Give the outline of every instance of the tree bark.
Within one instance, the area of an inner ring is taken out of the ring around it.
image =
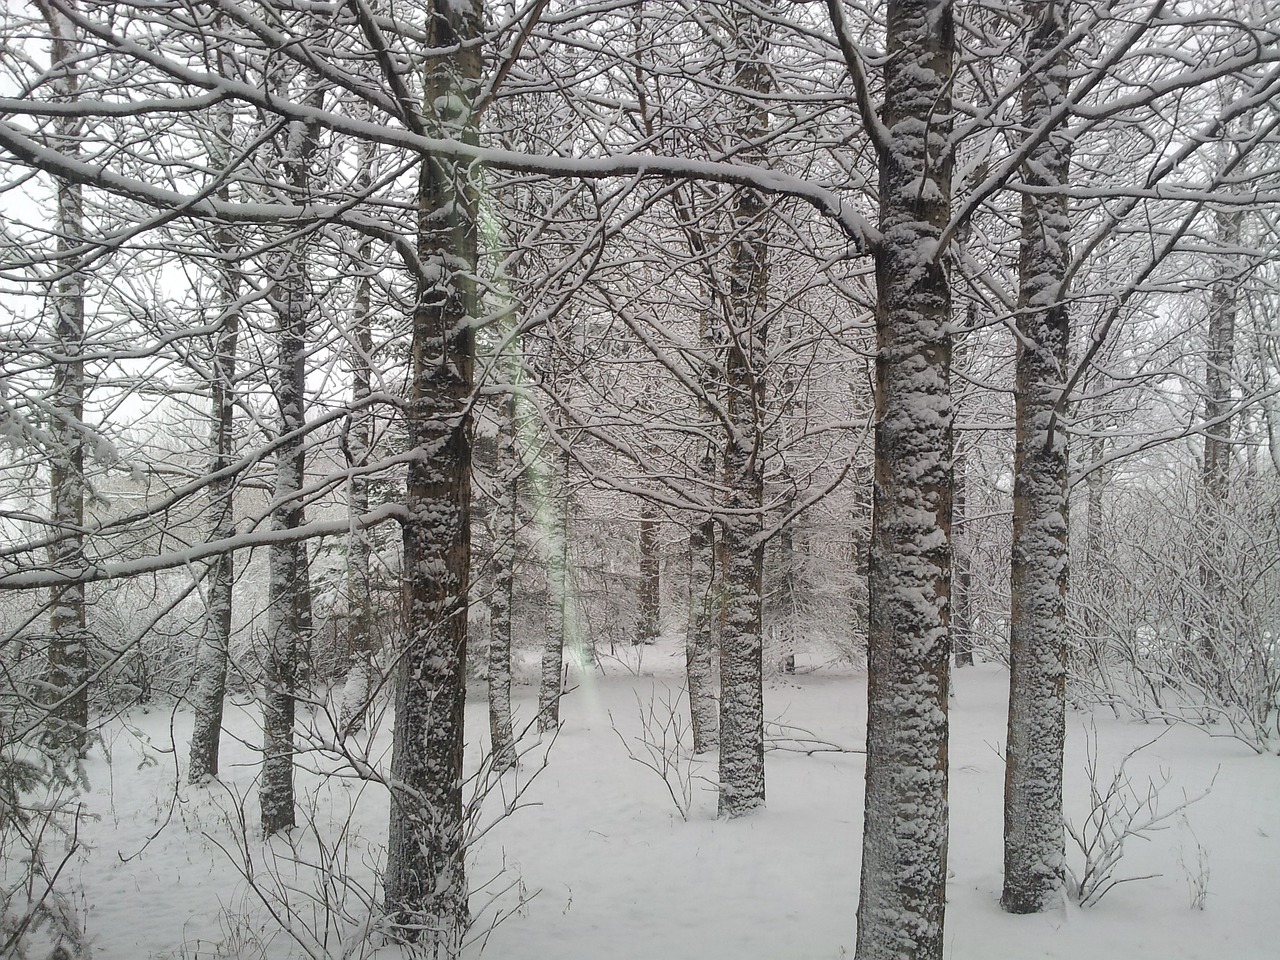
[[[395,666],[395,707],[387,865],[383,880],[387,909],[403,938],[422,943],[439,959],[457,954],[469,921],[465,867],[467,828],[462,799],[468,596],[470,552],[471,447],[470,404],[474,386],[477,237],[477,193],[473,170],[464,165],[430,155],[421,159],[417,224],[420,265],[412,335],[412,385],[406,411],[411,449],[417,453],[408,468],[404,527],[404,590],[409,636]],[[423,120],[434,135],[476,142],[475,100],[481,76],[483,8],[479,0],[435,1],[428,8]]]
[[[1045,190],[1023,194],[1019,274],[1018,329],[1015,393],[1015,444],[1011,584],[1010,685],[1005,777],[1003,909],[1012,913],[1042,912],[1061,903],[1065,848],[1062,796],[1067,641],[1066,596],[1068,572],[1068,457],[1063,390],[1068,373],[1069,326],[1065,287],[1070,251],[1070,222],[1065,188],[1069,176],[1070,145],[1061,126],[1032,150],[1021,175],[1028,184]],[[1022,109],[1025,129],[1037,130],[1066,102],[1068,81],[1066,55],[1052,52],[1063,44],[1067,29],[1063,4],[1057,0],[1023,4],[1028,29],[1027,64],[1048,61],[1048,66],[1031,74],[1023,88]]]
[[[369,464],[373,437],[373,410],[370,404],[371,391],[372,323],[372,242],[362,237],[357,247],[355,288],[350,323],[348,355],[352,379],[352,406],[346,441],[347,466],[353,471],[347,488],[348,514],[352,521],[347,537],[346,622],[349,669],[339,710],[339,729],[345,736],[363,729],[374,686],[375,668],[374,660],[378,647],[373,604],[372,547],[370,532],[354,521],[370,510],[369,477],[363,472]],[[357,154],[356,189],[361,192],[369,190],[374,159],[373,145],[361,144]]]
[[[1222,662],[1229,641],[1221,628],[1223,608],[1227,601],[1223,572],[1220,527],[1231,491],[1233,375],[1237,305],[1235,257],[1219,257],[1211,289],[1207,325],[1207,352],[1205,364],[1205,422],[1200,511],[1202,528],[1199,578],[1202,594],[1198,644],[1200,656],[1194,671],[1202,675],[1196,678],[1212,689],[1223,689]],[[1218,210],[1215,226],[1217,243],[1224,249],[1239,247],[1243,216],[1241,210]]]
[[[762,443],[768,303],[768,262],[765,227],[767,200],[759,190],[740,186],[735,193],[730,251],[725,400],[728,429],[722,463],[725,498],[718,549],[721,585],[719,816],[731,818],[748,814],[765,803],[762,671],[763,511],[763,458]],[[734,5],[732,16],[735,48],[733,87],[751,93],[768,93],[772,88],[766,28],[761,18]],[[747,103],[740,134],[745,143],[758,145],[768,130],[768,112],[760,102]],[[763,162],[763,148],[755,145],[742,151],[745,160]]]
[[[232,226],[220,223],[211,233],[212,248],[221,257],[216,276],[216,306],[219,312],[217,332],[214,337],[210,384],[211,398],[209,508],[208,536],[210,540],[228,539],[234,535],[234,485],[230,477],[219,476],[231,466],[235,451],[234,427],[236,358],[240,320],[240,275],[234,263],[238,246]],[[234,551],[214,557],[206,574],[205,627],[196,650],[195,682],[191,698],[194,722],[190,748],[188,779],[193,784],[217,776],[233,611]],[[218,172],[226,167],[233,128],[233,112],[226,106],[216,112],[208,148],[211,169]],[[219,200],[230,201],[230,189],[224,184],[217,189]]]
[[[522,471],[517,443],[516,396],[508,391],[499,400],[499,434],[498,465],[500,486],[494,526],[494,570],[491,606],[491,633],[488,652],[488,694],[491,740],[495,768],[500,772],[512,768],[516,762],[511,703],[512,668],[511,664],[513,607],[519,482]]]
[[[659,635],[660,603],[660,565],[658,551],[658,535],[657,518],[653,507],[646,502],[641,505],[638,533],[639,567],[639,609],[636,638],[636,644],[653,644]]]
[[[716,648],[713,619],[715,605],[714,584],[715,552],[715,520],[707,517],[691,523],[689,533],[690,573],[690,606],[686,637],[686,669],[694,754],[704,753],[716,748],[719,742],[718,705],[716,694],[715,662]],[[709,454],[703,465],[709,476],[714,466]]]
[[[949,631],[952,446],[950,292],[937,244],[950,216],[951,173],[950,134],[952,61],[955,45],[952,5],[944,0],[890,0],[888,8],[880,157],[880,241],[876,247],[877,325],[875,468],[869,571],[868,705],[865,810],[856,960],[942,958],[947,846]]]
[[[82,187],[77,183],[58,179],[55,184],[57,247],[56,273],[52,293],[56,360],[53,366],[50,406],[50,526],[55,538],[50,549],[51,567],[70,575],[84,567],[85,446],[83,417],[86,386],[84,359],[86,278],[76,253],[85,237]],[[73,583],[51,590],[47,680],[47,730],[52,743],[82,757],[88,741],[89,642],[84,583]],[[79,99],[79,83],[74,64],[78,49],[74,26],[65,16],[45,7],[51,38],[51,67],[57,100],[68,104]],[[69,113],[53,121],[53,145],[64,157],[78,158],[84,120]]]
[[[546,548],[546,566],[547,592],[544,641],[539,694],[538,730],[543,733],[557,728],[560,722],[560,702],[563,692],[565,652],[572,645],[569,636],[568,549],[569,496],[567,482],[569,459],[567,454],[557,448],[552,453],[545,481],[546,493],[539,508],[544,517],[543,525]]]

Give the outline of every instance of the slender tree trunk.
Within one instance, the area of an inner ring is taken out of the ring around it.
[[[552,454],[545,478],[546,494],[540,507],[544,514],[543,528],[546,545],[546,565],[547,593],[544,640],[539,697],[538,730],[544,733],[559,726],[564,677],[564,656],[569,645],[568,546],[569,497],[567,479],[569,464],[568,455],[556,448]]]
[[[888,139],[880,154],[880,241],[876,249],[877,323],[875,474],[869,569],[868,717],[864,828],[856,958],[862,960],[942,958],[947,844],[949,630],[952,420],[950,393],[951,325],[950,290],[936,245],[950,215],[951,175],[950,135],[952,61],[955,45],[952,5],[944,0],[889,0],[881,130]]]
[[[765,804],[762,671],[763,511],[763,455],[761,447],[765,393],[763,374],[766,359],[768,266],[765,226],[767,204],[762,192],[740,186],[735,194],[729,271],[728,338],[726,357],[725,405],[729,431],[723,453],[723,483],[726,493],[719,540],[721,597],[719,816],[731,818],[746,815]],[[736,88],[753,93],[768,93],[772,87],[765,25],[758,16],[734,6],[732,27],[737,51],[733,82]],[[740,132],[745,143],[759,142],[768,130],[767,110],[760,103],[748,104]],[[745,151],[745,160],[763,161],[760,147]]]
[[[294,826],[293,772],[295,696],[298,680],[299,654],[304,645],[307,613],[304,597],[307,589],[305,541],[274,542],[269,549],[268,645],[264,672],[265,692],[263,710],[263,771],[260,790],[263,831],[269,834]],[[278,360],[273,387],[279,407],[280,433],[273,496],[272,531],[283,532],[299,528],[306,519],[299,496],[304,478],[303,433],[305,429],[305,333],[312,306],[302,243],[295,243],[275,255],[269,268],[273,287],[270,298],[279,326]]]
[[[719,606],[716,590],[716,522],[710,513],[691,518],[689,533],[689,606],[685,642],[687,687],[690,709],[694,754],[704,753],[717,748],[719,743],[719,704],[717,694],[715,616]],[[700,312],[699,343],[706,359],[722,355],[721,331],[715,315],[718,288],[707,258],[709,252],[691,199],[676,206],[693,253],[704,259],[704,287],[707,299],[705,308]],[[714,429],[713,400],[722,392],[713,361],[704,360],[698,364],[699,385],[704,394],[699,401],[700,418],[710,433]],[[716,452],[713,442],[708,439],[703,455],[696,465],[693,478],[709,496],[716,483]]]
[[[966,523],[967,499],[967,458],[960,453],[954,458],[953,527],[953,575],[950,632],[952,637],[956,667],[972,666],[974,662],[972,627],[972,608],[970,538]]]
[[[784,674],[794,674],[798,615],[794,527],[791,523],[787,523],[778,534],[777,569],[770,571],[775,586],[775,623],[780,654],[779,667]],[[793,501],[792,497],[784,495],[782,512],[788,511]],[[790,479],[784,468],[783,484],[789,488],[791,484]]]
[[[659,635],[660,605],[660,563],[658,549],[658,530],[656,513],[652,505],[646,502],[641,505],[638,535],[639,561],[639,611],[636,638],[636,644],[653,644]]]
[[[411,394],[406,410],[411,448],[418,454],[409,464],[404,528],[404,589],[410,637],[395,666],[395,725],[391,771],[392,791],[384,888],[387,908],[404,938],[425,943],[437,959],[457,954],[469,920],[465,866],[467,828],[462,799],[470,538],[471,455],[470,404],[474,386],[475,337],[472,322],[477,313],[477,192],[472,169],[431,155],[422,157],[419,185],[417,301],[413,317]],[[481,76],[483,7],[479,0],[431,3],[424,44],[428,54],[424,86],[425,121],[432,134],[477,142],[473,106]]]
[[[1223,686],[1222,661],[1229,639],[1221,634],[1222,610],[1227,602],[1226,585],[1223,581],[1219,526],[1231,492],[1233,375],[1237,305],[1236,281],[1234,276],[1235,258],[1223,255],[1219,260],[1211,290],[1207,324],[1206,388],[1204,445],[1201,481],[1202,496],[1200,505],[1202,546],[1199,572],[1202,596],[1198,643],[1204,683],[1219,690]],[[1240,210],[1219,210],[1216,215],[1217,242],[1225,249],[1239,247],[1243,215]]]
[[[1049,910],[1061,902],[1065,850],[1062,795],[1067,640],[1066,597],[1068,569],[1068,455],[1062,393],[1067,375],[1069,328],[1065,285],[1069,258],[1070,222],[1065,188],[1069,176],[1070,145],[1061,128],[1034,148],[1022,172],[1026,182],[1055,192],[1023,193],[1015,399],[1015,444],[1011,587],[1010,685],[1005,787],[1003,909],[1014,914]],[[1025,129],[1036,130],[1065,103],[1068,82],[1066,56],[1060,53],[1024,84],[1022,106]],[[1063,43],[1067,29],[1063,5],[1057,0],[1037,0],[1023,4],[1030,35],[1026,52],[1027,63],[1040,62]]]
[[[228,539],[234,535],[234,483],[220,473],[230,468],[235,452],[234,426],[236,358],[240,319],[240,276],[234,261],[237,251],[235,230],[223,223],[212,230],[212,247],[223,258],[217,271],[218,331],[214,337],[211,373],[210,472],[213,476],[208,491],[210,506],[208,537],[212,540]],[[206,576],[206,604],[205,627],[196,650],[195,681],[191,697],[194,721],[190,750],[188,779],[194,784],[217,776],[219,769],[219,747],[225,697],[233,610],[234,552],[230,551],[213,558]],[[217,111],[209,145],[210,167],[217,172],[226,166],[234,118],[229,106]],[[216,191],[220,200],[229,201],[230,190],[224,184]]]
[[[691,524],[689,534],[690,572],[690,606],[686,637],[686,668],[694,753],[705,753],[718,746],[718,703],[716,698],[714,612],[715,527],[714,519],[707,517]],[[709,475],[713,465],[709,453],[702,465]]]
[[[56,539],[50,549],[50,564],[61,572],[73,574],[84,568],[84,428],[85,372],[83,356],[85,329],[85,276],[80,268],[78,250],[85,236],[82,188],[78,183],[56,181],[57,274],[53,284],[54,338],[58,354],[53,369],[50,433],[50,526]],[[82,757],[87,747],[89,660],[84,584],[74,583],[52,589],[47,672],[48,730],[52,742]],[[51,38],[52,71],[58,99],[67,104],[79,100],[79,83],[73,62],[78,50],[74,26],[63,16],[46,8]],[[78,158],[84,122],[69,114],[54,121],[54,146],[62,155]]]
[[[352,522],[347,536],[347,645],[350,661],[339,712],[339,730],[346,735],[361,731],[373,692],[378,641],[374,624],[373,581],[371,573],[372,545],[369,531],[355,521],[370,510],[369,478],[363,471],[369,464],[373,437],[373,411],[371,406],[372,308],[372,242],[363,237],[357,247],[355,284],[348,353],[352,380],[352,407],[346,442],[349,468],[353,471],[347,488],[348,512]],[[372,145],[362,144],[357,153],[357,191],[364,192],[370,188],[374,155]]]
[[[267,835],[292,827],[295,823],[293,771],[295,703],[300,653],[306,649],[311,627],[310,587],[305,541],[289,540],[272,544],[269,549],[269,596],[263,706],[263,768],[260,786],[261,823]],[[270,288],[267,299],[277,320],[278,350],[272,385],[279,411],[279,439],[275,460],[272,530],[282,532],[300,528],[306,519],[300,497],[305,473],[306,332],[314,309],[307,264],[307,239],[288,239],[266,256],[265,267]],[[294,122],[287,124],[274,151],[290,194],[305,197],[309,185],[311,164],[319,145],[319,125]],[[321,108],[324,90],[316,84],[307,95],[312,107]]]
[[[495,520],[494,572],[491,605],[491,633],[488,652],[488,694],[491,740],[495,769],[504,771],[514,766],[516,761],[511,704],[512,669],[511,665],[512,631],[519,481],[522,471],[517,444],[516,394],[508,391],[499,400],[499,434],[498,467],[500,487]]]

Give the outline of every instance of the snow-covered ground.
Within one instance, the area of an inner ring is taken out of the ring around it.
[[[860,856],[863,758],[859,753],[770,752],[767,761],[768,810],[737,822],[716,821],[714,794],[697,778],[686,823],[659,776],[629,758],[622,740],[640,734],[639,708],[679,695],[681,661],[674,641],[643,649],[641,663],[604,659],[603,670],[581,678],[563,703],[564,724],[543,768],[519,796],[521,807],[478,840],[469,869],[473,886],[491,878],[497,905],[484,908],[485,893],[473,897],[473,910],[489,919],[497,908],[511,914],[489,933],[483,956],[524,960],[801,960],[853,956]],[[371,947],[357,945],[386,823],[386,796],[357,780],[298,777],[305,811],[293,836],[264,845],[256,825],[253,709],[229,709],[227,722],[244,741],[224,745],[222,785],[192,788],[183,781],[189,717],[154,708],[132,713],[106,732],[112,761],[94,755],[82,835],[93,849],[73,874],[95,957],[126,960],[304,955],[242,875],[248,863],[256,886],[279,911],[276,895],[286,885],[295,914],[279,916],[304,939],[324,926],[324,902],[347,910],[311,948],[313,956],[369,956]],[[999,909],[1006,672],[995,665],[957,671],[951,717],[951,829],[947,953],[958,960],[1222,958],[1264,960],[1280,956],[1274,913],[1280,900],[1280,760],[1189,728],[1172,728],[1128,763],[1133,785],[1144,797],[1150,778],[1171,780],[1160,796],[1164,810],[1215,782],[1211,793],[1150,838],[1129,840],[1117,877],[1157,875],[1115,887],[1095,908],[1068,907],[1046,915],[1013,918]],[[866,677],[827,668],[767,682],[766,716],[834,744],[862,747]],[[1165,729],[1119,722],[1108,714],[1095,717],[1099,764],[1107,781],[1121,757]],[[1088,809],[1086,715],[1071,713],[1069,720],[1067,813],[1079,823]],[[538,766],[546,748],[529,740],[521,774],[509,775],[491,792],[483,813],[486,823]],[[483,686],[474,688],[467,719],[478,746],[488,727]],[[518,714],[533,717],[535,690],[516,687]],[[1197,877],[1208,877],[1204,909],[1193,909],[1191,886]],[[694,762],[690,774],[714,776],[714,758]],[[383,729],[373,741],[376,757],[388,741]],[[342,874],[361,889],[340,889]]]

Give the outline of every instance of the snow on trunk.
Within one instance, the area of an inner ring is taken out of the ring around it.
[[[364,471],[369,465],[373,435],[373,410],[370,403],[371,391],[372,335],[371,278],[373,246],[367,237],[359,238],[355,267],[357,271],[347,353],[352,377],[352,405],[346,441],[346,453],[351,474],[347,489],[347,503],[350,528],[347,537],[346,610],[347,647],[351,664],[339,709],[339,730],[347,735],[362,731],[373,688],[374,660],[378,645],[375,627],[371,569],[372,547],[370,531],[356,520],[370,510],[369,478]],[[363,193],[370,188],[376,152],[371,144],[361,143],[357,155],[356,191]]]
[[[1068,456],[1062,393],[1067,377],[1069,329],[1065,284],[1070,252],[1070,218],[1064,188],[1069,174],[1070,146],[1065,130],[1058,128],[1032,149],[1022,172],[1025,182],[1048,189],[1023,195],[1017,321],[1020,334],[1016,359],[1014,487],[1011,582],[1010,681],[1004,820],[1004,880],[1001,904],[1010,913],[1041,912],[1061,903],[1065,837],[1062,813],[1062,784],[1067,640],[1066,597],[1068,566]],[[1026,55],[1028,64],[1040,64],[1023,87],[1022,106],[1025,129],[1037,131],[1067,98],[1067,58],[1057,51],[1067,33],[1062,4],[1051,0],[1024,4],[1030,31]]]
[[[567,578],[569,501],[567,474],[569,467],[568,455],[558,448],[553,448],[543,486],[544,494],[539,505],[546,549],[546,598],[545,628],[539,695],[538,730],[544,732],[557,728],[560,721],[560,702],[563,687],[564,657],[568,640],[568,582]]]
[[[728,433],[722,457],[724,497],[719,544],[721,585],[719,816],[732,818],[748,814],[765,803],[762,671],[763,509],[763,464],[762,447],[768,307],[767,202],[759,190],[739,186],[734,196],[730,255],[725,397]],[[772,88],[765,23],[757,16],[735,6],[732,23],[736,53],[733,86],[749,93],[768,93]],[[768,131],[768,110],[761,102],[747,103],[740,132],[744,142],[758,144]],[[765,160],[763,147],[744,148],[743,159],[759,163]]]
[[[269,549],[269,589],[263,707],[263,769],[260,787],[261,822],[265,835],[288,829],[295,824],[293,769],[295,702],[301,652],[305,649],[310,626],[310,582],[305,540],[292,539],[273,543]],[[308,271],[308,243],[305,238],[289,237],[265,255],[263,268],[270,286],[267,298],[277,322],[277,356],[271,383],[278,407],[279,432],[277,437],[271,525],[273,532],[295,531],[305,523],[301,492],[305,473],[306,333],[315,308]],[[319,126],[295,121],[282,128],[275,150],[289,194],[305,195],[309,185],[311,163],[318,149]],[[311,86],[308,105],[318,110],[323,104],[323,87]]]
[[[713,626],[715,543],[715,524],[713,519],[706,518],[691,524],[689,534],[690,567],[689,572],[689,615],[686,636],[686,671],[694,753],[701,754],[716,748],[718,744],[718,704],[716,690],[715,663],[716,646]],[[709,460],[703,460],[704,475],[709,476],[713,465]]]
[[[508,391],[499,400],[498,472],[500,485],[494,520],[493,588],[490,602],[491,626],[488,654],[488,694],[491,740],[495,769],[501,772],[511,768],[516,761],[511,702],[512,672],[511,659],[514,588],[519,481],[522,470],[517,445],[516,400],[514,393]]]
[[[79,184],[58,179],[55,186],[57,237],[57,278],[53,281],[54,339],[57,354],[52,369],[50,433],[50,528],[55,538],[50,549],[50,565],[62,575],[73,575],[84,566],[84,428],[85,372],[83,356],[85,329],[85,277],[75,252],[82,244],[85,231],[82,189]],[[87,744],[89,663],[84,584],[74,582],[53,588],[50,599],[50,628],[47,671],[48,732],[54,742],[77,754],[83,754]],[[52,80],[58,101],[69,103],[79,99],[78,73],[69,65],[78,53],[74,27],[65,16],[48,9],[47,16],[51,37]],[[53,120],[53,144],[63,156],[78,158],[83,121],[70,113]]]
[[[429,155],[421,157],[417,223],[419,264],[411,346],[412,380],[406,415],[410,445],[416,454],[408,469],[403,529],[405,606],[408,618],[406,646],[397,652],[394,673],[395,723],[392,750],[388,856],[383,881],[386,909],[402,938],[417,942],[427,956],[452,957],[458,953],[470,918],[465,863],[467,827],[462,798],[468,595],[470,554],[471,440],[470,413],[474,381],[477,239],[475,172],[465,165]],[[479,0],[459,0],[437,7],[426,23],[425,124],[435,134],[475,142],[475,120],[471,107],[481,75],[483,7]]]
[[[951,4],[934,0],[891,0],[888,6],[880,155],[880,241],[876,248],[877,324],[875,471],[869,568],[868,705],[864,830],[856,960],[942,958],[947,844],[949,603],[951,555],[952,410],[950,395],[950,290],[936,244],[950,216],[951,160],[949,145],[954,28]]]
[[[213,249],[221,258],[216,276],[217,332],[215,336],[209,386],[211,391],[209,512],[208,539],[225,541],[235,535],[234,483],[222,473],[230,468],[235,450],[234,430],[236,357],[240,319],[240,276],[233,264],[237,248],[235,231],[227,223],[215,226],[210,235]],[[233,611],[234,553],[230,551],[212,558],[206,577],[204,630],[196,649],[195,681],[190,700],[194,721],[190,747],[188,778],[193,784],[218,775],[219,753]],[[234,117],[228,104],[218,109],[207,141],[211,171],[221,171],[226,167]],[[230,191],[224,183],[217,190],[219,200],[229,203]]]
[[[639,611],[635,644],[653,644],[660,632],[660,566],[657,515],[653,506],[646,501],[641,504],[641,512],[638,527],[639,575]]]

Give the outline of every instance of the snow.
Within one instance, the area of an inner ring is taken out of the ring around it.
[[[610,721],[626,739],[640,734],[638,705],[680,689],[683,641],[666,637],[655,647],[621,650],[622,661],[601,653],[602,668],[574,679],[562,703],[563,725],[519,809],[483,837],[468,868],[473,885],[507,869],[492,890],[515,883],[497,902],[515,913],[492,930],[484,956],[543,960],[653,960],[839,958],[854,952],[864,759],[860,753],[767,754],[768,807],[733,821],[716,820],[716,796],[695,779],[690,821],[683,822],[658,776],[629,758]],[[1275,956],[1273,917],[1280,878],[1280,759],[1179,726],[1128,762],[1138,786],[1170,772],[1169,805],[1202,791],[1218,772],[1213,790],[1174,827],[1126,847],[1120,875],[1161,874],[1153,879],[1119,885],[1090,910],[1069,905],[1048,914],[1014,917],[1000,911],[1003,767],[1007,673],[996,665],[957,669],[951,711],[951,813],[946,955],[957,960],[1102,957],[1128,960]],[[90,819],[81,826],[92,851],[73,873],[96,958],[259,957],[254,943],[268,939],[266,957],[299,955],[255,900],[229,858],[245,843],[266,879],[256,806],[258,707],[228,702],[221,784],[191,788],[183,779],[191,717],[181,710],[136,710],[104,730],[113,763],[97,750],[87,763]],[[350,854],[349,871],[367,883],[366,844],[376,848],[386,835],[387,801],[382,789],[348,777],[318,789],[315,774],[299,772],[299,824],[290,839],[311,859],[320,854],[307,824],[314,822],[328,849]],[[824,740],[861,748],[864,732],[866,677],[801,656],[799,674],[766,681],[766,717],[813,731]],[[1079,824],[1087,810],[1085,714],[1068,714],[1066,813]],[[1164,730],[1098,715],[1095,721],[1102,777],[1129,751]],[[536,712],[536,653],[522,650],[512,697],[519,730]],[[1206,908],[1191,910],[1186,863],[1196,869],[1197,844],[1207,852],[1210,875]],[[467,710],[469,736],[488,737],[484,685],[472,685]],[[527,733],[520,780],[528,780],[546,746]],[[387,764],[390,739],[385,719],[369,749],[374,763]],[[694,761],[694,777],[715,777],[715,756]],[[308,755],[299,766],[332,767],[333,761]],[[350,811],[350,847],[337,842]],[[270,849],[287,855],[289,843],[276,839]],[[490,816],[502,805],[495,794],[486,807]],[[508,800],[517,774],[502,780]],[[468,770],[477,766],[478,749],[469,751]],[[248,830],[236,826],[242,804]],[[368,919],[356,906],[351,923]],[[392,947],[375,956],[400,957]],[[331,940],[328,956],[343,955]]]

